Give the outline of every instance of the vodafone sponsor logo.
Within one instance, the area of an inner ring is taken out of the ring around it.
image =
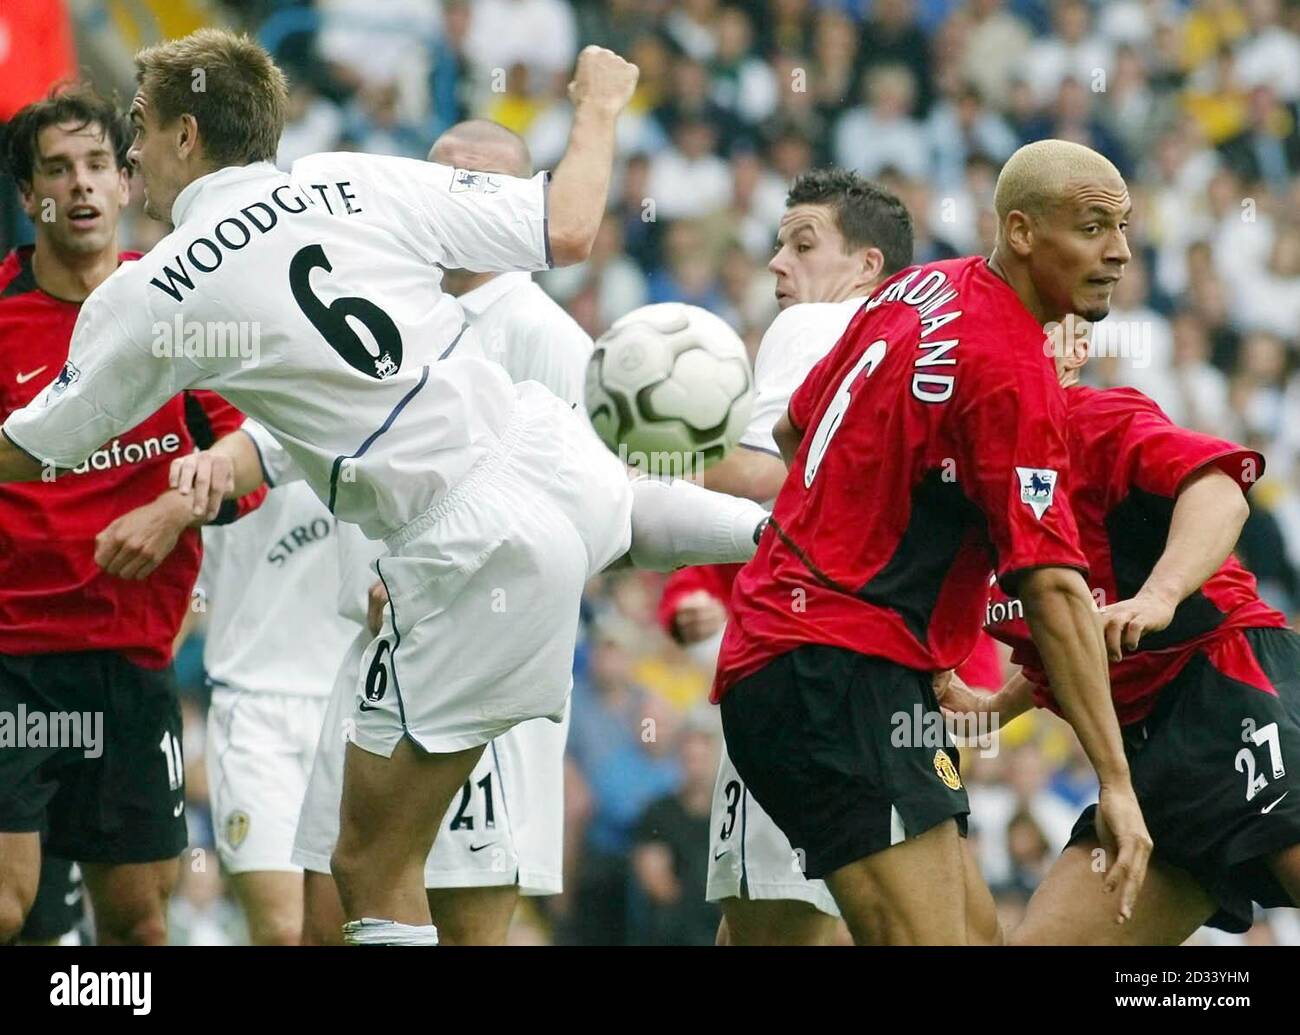
[[[182,444],[180,436],[174,432],[124,444],[116,438],[91,454],[84,462],[73,469],[73,474],[85,474],[94,471],[105,471],[132,464],[138,464],[164,455],[180,453]]]

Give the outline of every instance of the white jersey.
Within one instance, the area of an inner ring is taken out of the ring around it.
[[[203,528],[204,554],[199,583],[207,598],[208,628],[204,648],[204,666],[214,687],[250,692],[326,697],[356,627],[338,615],[335,605],[339,579],[338,523],[305,484],[292,484],[271,491],[260,508],[235,523]]]
[[[810,371],[835,345],[866,298],[855,298],[835,303],[805,303],[792,306],[779,313],[763,336],[756,358],[754,372],[754,402],[749,422],[740,440],[740,445],[780,456],[772,432],[779,418],[786,413],[791,397]]]
[[[282,444],[317,495],[339,519],[359,524],[370,538],[385,538],[426,511],[496,446],[514,411],[516,392],[502,368],[484,359],[456,301],[442,291],[435,265],[487,271],[547,268],[546,173],[527,181],[394,157],[341,153],[308,156],[285,175],[268,162],[221,169],[186,186],[172,208],[175,229],[138,262],[124,263],[83,303],[64,370],[30,405],[11,414],[3,428],[12,441],[40,462],[74,468],[101,443],[139,422],[188,386],[213,389],[259,422]]]
[[[524,272],[504,273],[457,298],[487,356],[503,366],[513,381],[537,380],[571,405],[583,403],[586,366],[594,348],[591,338],[572,317]]]

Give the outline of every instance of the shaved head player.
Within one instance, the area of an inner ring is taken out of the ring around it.
[[[1044,344],[1044,325],[1073,313],[1100,319],[1130,255],[1124,233],[1130,205],[1124,180],[1103,156],[1065,141],[1043,141],[1020,149],[1005,165],[996,190],[1000,233],[993,257],[942,261],[902,272],[880,288],[795,393],[775,433],[790,468],[757,554],[737,578],[715,686],[732,761],[754,795],[806,859],[806,875],[825,879],[858,944],[964,944],[969,938],[961,843],[968,807],[953,746],[936,747],[904,718],[936,712],[932,676],[966,659],[981,629],[990,557],[1002,583],[1022,596],[1031,634],[1102,785],[1100,807],[1115,856],[1105,884],[1121,892],[1112,912],[1123,923],[1143,881],[1151,844],[1134,792],[1109,694],[1104,646],[1084,576],[1087,566],[1064,487],[1070,482],[1064,396]]]

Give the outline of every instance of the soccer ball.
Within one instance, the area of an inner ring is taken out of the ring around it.
[[[745,344],[723,319],[704,309],[678,302],[642,306],[619,319],[598,339],[587,368],[585,395],[589,419],[602,441],[625,462],[648,473],[686,476],[721,459],[736,445],[748,421],[753,402],[752,376]]]

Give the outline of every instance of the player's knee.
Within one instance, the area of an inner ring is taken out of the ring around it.
[[[291,915],[272,915],[258,918],[250,922],[250,940],[254,945],[271,946],[296,946],[302,944],[304,939],[303,924]]]
[[[6,945],[16,940],[24,924],[27,913],[31,906],[31,902],[24,903],[17,889],[12,887],[0,886],[0,945]]]
[[[1269,860],[1269,866],[1278,881],[1296,906],[1300,909],[1300,845],[1293,845],[1275,854]]]
[[[131,909],[97,917],[96,923],[98,940],[103,944],[147,946],[165,945],[167,940],[167,928],[165,914],[161,904],[150,903]]]

